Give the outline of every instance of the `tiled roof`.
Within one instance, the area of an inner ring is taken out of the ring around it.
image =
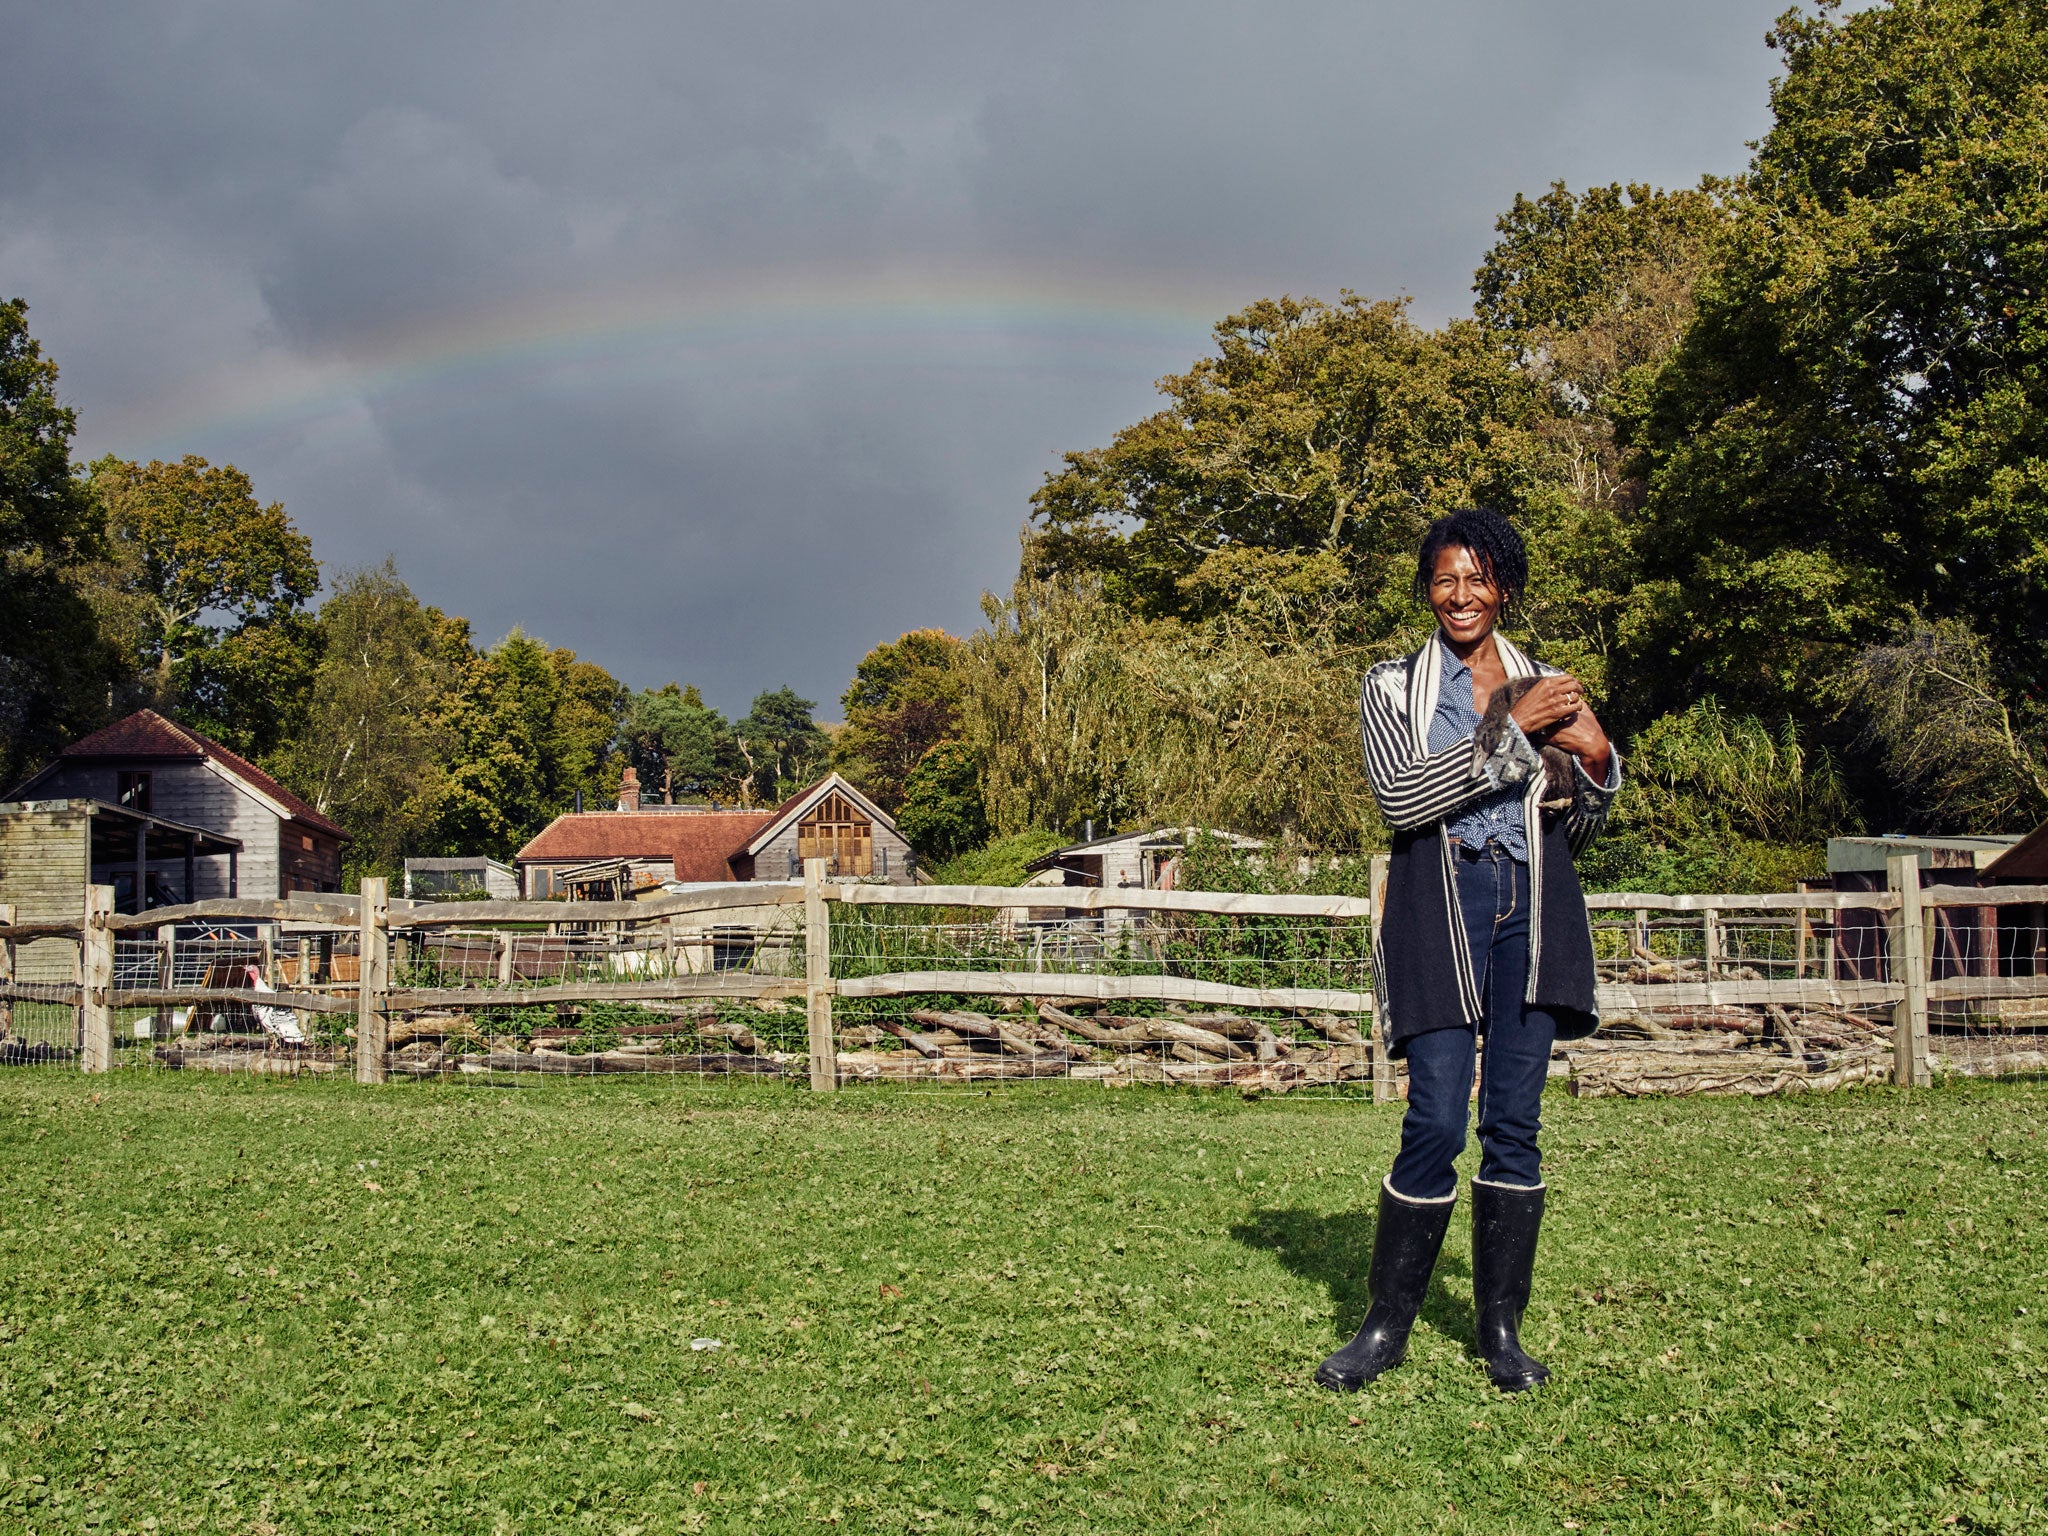
[[[677,879],[683,881],[728,881],[736,878],[729,860],[775,817],[772,811],[700,812],[696,811],[614,812],[561,815],[519,851],[516,858],[523,862],[585,862],[611,858],[632,859],[671,858]]]
[[[334,822],[258,767],[206,736],[169,720],[150,709],[140,710],[65,747],[59,756],[66,759],[211,759],[264,795],[284,806],[292,819],[347,841],[349,835]]]

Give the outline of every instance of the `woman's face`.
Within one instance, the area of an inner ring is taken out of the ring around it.
[[[1500,594],[1470,549],[1452,544],[1438,553],[1429,591],[1430,604],[1447,636],[1458,645],[1476,643],[1492,631],[1499,617]]]

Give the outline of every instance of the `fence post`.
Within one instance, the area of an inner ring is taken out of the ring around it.
[[[1890,934],[1892,979],[1903,984],[1902,996],[1893,1006],[1894,1040],[1894,1081],[1901,1086],[1927,1086],[1931,1081],[1928,1053],[1927,961],[1923,904],[1917,855],[1905,854],[1888,858],[1888,886],[1899,898]]]
[[[365,876],[360,883],[359,948],[359,983],[357,1007],[356,1081],[362,1084],[383,1084],[387,1077],[385,1001],[389,984],[388,957],[388,887],[385,878]]]
[[[0,988],[13,982],[15,975],[16,944],[12,938],[0,939]],[[11,1037],[13,1020],[13,1001],[10,997],[0,996],[0,1038]],[[0,903],[0,926],[11,926],[14,921],[15,907],[10,903]]]
[[[1715,978],[1721,955],[1721,936],[1718,914],[1713,908],[1706,908],[1701,912],[1702,930],[1703,975],[1705,980],[1711,981]]]
[[[1386,1052],[1385,1020],[1381,1016],[1380,1009],[1384,1002],[1384,991],[1378,985],[1378,976],[1374,974],[1375,1013],[1368,1034],[1373,1103],[1391,1102],[1394,1097],[1394,1077],[1393,1062]],[[1369,882],[1372,930],[1377,950],[1378,931],[1383,916],[1391,855],[1381,854],[1373,856],[1369,868]]]
[[[834,1091],[838,1085],[836,1049],[832,1012],[829,916],[824,884],[827,862],[821,858],[804,859],[806,935],[806,983],[810,1081],[813,1091]]]
[[[86,1072],[108,1072],[113,1064],[114,1040],[110,1000],[114,967],[114,935],[106,922],[114,907],[114,889],[109,885],[90,885],[80,943],[81,1067]]]

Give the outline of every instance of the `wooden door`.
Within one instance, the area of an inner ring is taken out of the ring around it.
[[[803,818],[798,827],[798,850],[800,859],[822,858],[827,861],[827,873],[833,877],[863,878],[873,873],[873,823],[836,790]]]

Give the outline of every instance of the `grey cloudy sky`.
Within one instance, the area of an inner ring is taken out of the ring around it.
[[[1212,320],[1265,294],[1408,293],[1430,321],[1463,309],[1495,215],[1519,190],[1736,172],[1767,122],[1768,24],[1787,0],[1601,0],[933,3],[927,0],[451,4],[420,0],[192,0],[166,5],[13,0],[0,135],[0,294],[22,297],[80,415],[80,454],[233,460],[307,529],[329,574],[393,556],[416,591],[495,639],[515,624],[600,662],[635,686],[695,680],[726,710],[786,681],[838,716],[837,696],[864,649],[915,625],[972,628],[981,590],[1008,586],[1028,496],[1061,451],[1095,445],[1154,407],[1152,381],[1202,352]]]

